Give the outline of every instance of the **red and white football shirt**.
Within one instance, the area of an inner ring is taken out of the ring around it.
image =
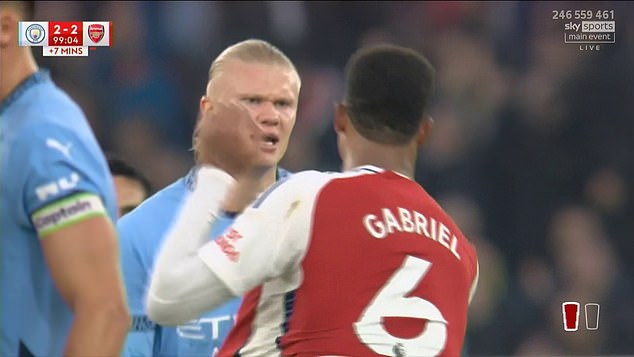
[[[419,184],[399,174],[368,166],[344,173],[325,173],[309,171],[296,174],[269,189],[240,217],[224,236],[200,249],[199,256],[235,295],[245,295],[236,324],[220,352],[219,356],[317,356],[321,355],[356,356],[456,356],[460,354],[465,333],[468,304],[477,284],[478,267],[475,250],[451,219]]]

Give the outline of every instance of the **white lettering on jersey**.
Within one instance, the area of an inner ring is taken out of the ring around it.
[[[46,145],[50,148],[60,151],[65,156],[69,159],[70,159],[70,150],[73,142],[69,142],[65,145],[61,144],[58,140],[52,138],[48,138],[46,141]]]
[[[35,189],[36,194],[38,198],[40,201],[44,201],[50,196],[54,196],[58,194],[59,193],[59,189],[56,182],[50,182],[48,183],[40,186]]]
[[[422,235],[437,242],[449,250],[460,260],[461,258],[457,251],[457,238],[444,223],[436,221],[434,218],[429,218],[417,211],[409,210],[399,207],[398,210],[398,215],[396,215],[388,208],[382,208],[380,217],[374,214],[366,214],[361,221],[363,225],[371,236],[377,239],[382,239],[397,231]]]
[[[80,177],[76,172],[72,172],[69,177],[63,177],[54,182],[50,182],[40,186],[36,187],[35,192],[37,196],[40,201],[44,201],[50,196],[55,196],[61,191],[69,190],[75,188],[80,179]]]
[[[190,321],[186,324],[177,326],[177,332],[180,337],[186,339],[204,340],[210,338],[213,340],[218,340],[221,327],[221,324],[227,331],[232,327],[236,320],[235,315],[222,315],[224,316],[212,317],[206,317]],[[210,326],[210,334],[206,332],[203,325],[207,325],[206,324]]]

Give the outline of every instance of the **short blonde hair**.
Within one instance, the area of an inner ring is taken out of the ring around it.
[[[250,63],[257,63],[281,65],[292,69],[296,74],[297,71],[294,65],[288,57],[283,52],[273,45],[266,41],[257,39],[249,39],[235,44],[225,49],[212,63],[209,69],[208,76],[208,81],[211,81],[222,66],[224,62],[231,59],[235,59]],[[301,78],[300,83],[301,86]]]
[[[210,83],[216,74],[220,71],[223,64],[228,60],[239,60],[248,63],[259,63],[277,65],[283,66],[293,70],[297,77],[299,86],[301,87],[301,79],[294,65],[288,57],[280,50],[269,42],[257,39],[248,39],[235,44],[227,48],[219,55],[214,60],[209,68],[207,89],[209,90]],[[200,113],[192,137],[192,150],[194,154],[194,160],[198,165],[199,159],[200,142],[198,136],[199,126],[201,118]]]

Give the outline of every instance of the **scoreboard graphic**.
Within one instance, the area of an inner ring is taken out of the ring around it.
[[[36,22],[19,22],[19,35],[18,42],[19,46],[38,47],[42,47],[43,56],[88,56],[89,48],[96,47],[112,47],[112,22],[104,21],[90,21],[56,22],[38,21]]]

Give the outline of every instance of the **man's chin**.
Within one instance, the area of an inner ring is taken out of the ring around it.
[[[267,158],[260,157],[257,161],[253,162],[252,167],[253,169],[261,172],[265,172],[270,170],[274,170],[276,169],[279,162],[279,161],[277,157],[273,157]]]

